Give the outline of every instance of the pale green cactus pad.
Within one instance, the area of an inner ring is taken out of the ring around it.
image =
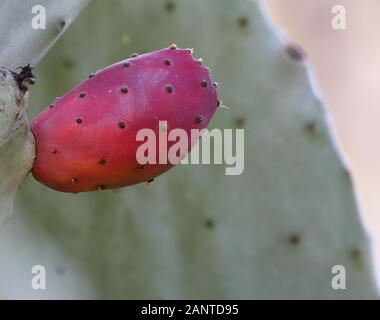
[[[28,128],[26,113],[26,107],[28,98],[28,94],[24,95],[16,82],[12,73],[5,69],[0,68],[0,165],[0,227],[12,213],[13,200],[18,187],[24,179],[32,167],[34,156],[34,140]]]
[[[28,65],[35,66],[48,50],[91,0],[68,0],[60,1],[44,0],[20,1],[6,0],[1,2],[2,17],[0,21],[0,41],[1,45],[0,56],[0,228],[12,213],[13,199],[20,184],[31,169],[34,157],[34,143],[32,134],[29,132],[26,114],[26,109],[28,102],[28,93],[20,89],[12,74],[7,69],[16,72],[18,68]],[[32,21],[39,13],[39,22],[43,21],[43,29],[34,29]]]
[[[97,69],[125,58],[133,52],[147,52],[167,46],[174,42],[183,47],[192,47],[212,70],[214,80],[219,82],[220,97],[229,109],[219,109],[210,127],[225,128],[245,127],[245,170],[241,176],[226,176],[222,165],[183,165],[175,168],[153,182],[123,189],[73,195],[55,192],[39,184],[30,177],[17,197],[16,212],[22,222],[36,233],[44,233],[51,247],[61,251],[80,264],[94,289],[93,295],[100,298],[323,298],[378,298],[378,293],[373,274],[368,239],[362,224],[349,173],[339,154],[322,103],[313,91],[302,55],[296,48],[283,43],[265,20],[257,2],[245,0],[174,0],[170,1],[134,0],[93,1],[93,3],[50,52],[36,72],[40,84],[32,90],[34,114]],[[57,266],[47,258],[45,251],[35,249],[38,244],[26,239],[24,243],[38,253],[29,260],[30,264],[46,263],[47,271],[53,273]],[[343,265],[346,269],[346,290],[334,290],[331,285],[333,265]],[[18,220],[11,220],[1,238],[12,237],[23,239],[24,235],[18,231]],[[63,279],[75,272],[64,260],[59,262],[67,272],[60,275]],[[48,290],[57,291],[55,285],[51,284]]]
[[[1,6],[2,14],[0,21],[0,41],[1,45],[0,56],[0,67],[5,67],[12,69],[29,64],[36,65],[49,49],[64,32],[91,0],[63,0],[59,1],[49,0],[32,0],[24,1],[2,0]]]

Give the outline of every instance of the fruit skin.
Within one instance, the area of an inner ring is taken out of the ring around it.
[[[121,61],[97,72],[46,108],[32,121],[31,128],[35,138],[37,154],[33,168],[33,176],[42,183],[58,191],[69,192],[80,192],[121,187],[151,180],[171,168],[173,164],[149,164],[145,166],[139,165],[136,159],[136,150],[144,142],[136,141],[136,135],[139,129],[148,128],[154,130],[158,141],[159,121],[167,121],[168,131],[177,127],[186,130],[190,138],[190,129],[202,129],[206,127],[217,107],[217,93],[209,74],[209,70],[193,58],[190,50],[171,47]],[[167,142],[169,148],[174,142]]]

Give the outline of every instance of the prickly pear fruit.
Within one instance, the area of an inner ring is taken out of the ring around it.
[[[136,140],[137,131],[145,128],[153,130],[157,138],[162,130],[170,130],[176,128],[184,129],[190,138],[191,129],[204,129],[215,112],[218,103],[216,89],[211,80],[208,69],[192,57],[191,49],[179,49],[173,45],[168,48],[138,56],[134,54],[128,59],[119,62],[97,72],[46,108],[35,118],[30,127],[35,137],[37,154],[33,168],[33,176],[42,183],[56,190],[66,192],[80,192],[121,187],[152,180],[174,165],[170,163],[141,165],[136,158],[137,149],[143,142]],[[166,128],[160,128],[159,121],[167,121]],[[175,142],[167,141],[167,151]],[[190,151],[192,142],[186,150]]]

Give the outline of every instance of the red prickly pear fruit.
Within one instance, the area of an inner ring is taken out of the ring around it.
[[[158,121],[167,121],[167,130],[178,128],[185,130],[189,138],[191,129],[204,129],[208,124],[218,105],[217,93],[209,74],[209,69],[200,64],[193,58],[190,50],[172,47],[137,56],[118,62],[95,73],[42,111],[32,122],[31,129],[36,141],[36,157],[32,172],[34,177],[40,182],[56,190],[66,192],[82,192],[122,187],[152,180],[172,167],[172,163],[140,165],[136,158],[137,149],[145,142],[136,140],[137,131],[146,128],[153,130],[158,140],[160,130]],[[167,141],[168,148],[176,142]],[[187,147],[188,153],[194,142]]]

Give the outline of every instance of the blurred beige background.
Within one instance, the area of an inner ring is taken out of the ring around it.
[[[380,275],[380,127],[380,0],[263,0],[268,12],[274,23],[281,27],[285,35],[303,47],[307,54],[312,65],[321,93],[331,112],[341,144],[349,161],[363,208],[364,218],[373,240],[378,275]],[[334,30],[331,26],[332,15],[331,10],[334,5],[343,5],[346,10],[346,30]]]

